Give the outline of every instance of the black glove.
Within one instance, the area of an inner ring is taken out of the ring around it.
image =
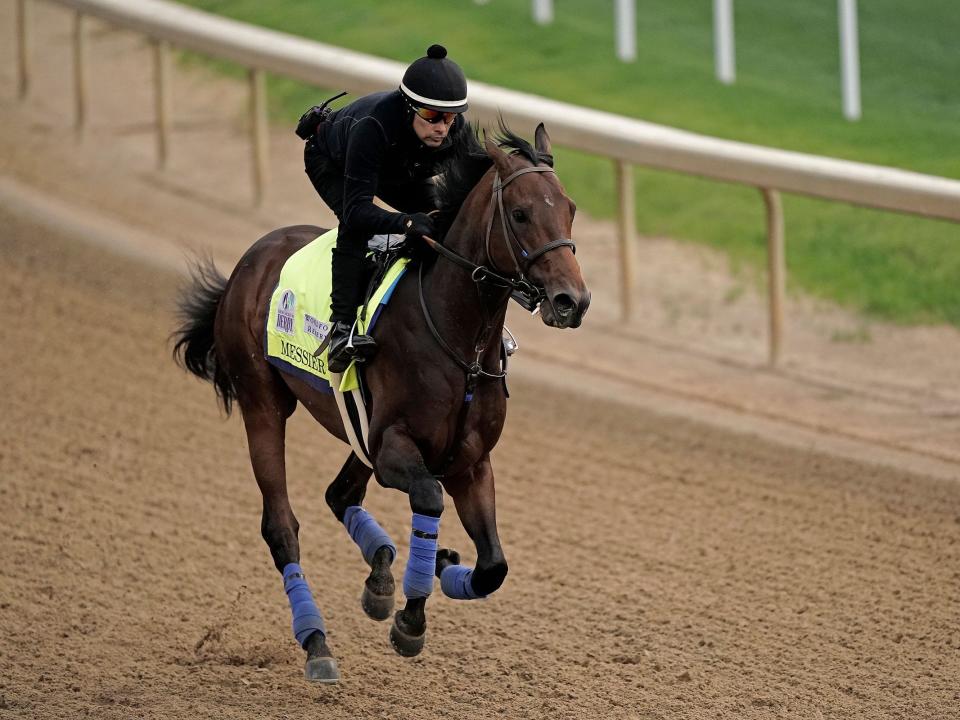
[[[409,215],[405,215],[403,222],[405,235],[409,238],[416,239],[421,238],[425,236],[433,238],[435,231],[433,220],[430,216],[424,213],[416,213]]]

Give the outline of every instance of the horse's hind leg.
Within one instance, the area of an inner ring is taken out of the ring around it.
[[[254,473],[263,498],[262,534],[269,548],[277,569],[281,572],[293,615],[293,628],[296,639],[307,652],[305,675],[308,680],[330,683],[340,679],[336,663],[327,644],[324,623],[299,564],[300,556],[298,537],[299,524],[290,505],[286,485],[284,447],[286,419],[293,413],[296,400],[273,376],[260,385],[261,394],[253,401],[246,392],[238,397],[248,438],[249,452]]]
[[[337,519],[343,523],[351,537],[357,544],[371,570],[366,580],[361,600],[362,609],[371,619],[382,620],[388,618],[393,610],[395,585],[390,568],[396,555],[396,547],[387,534],[370,514],[361,507],[372,470],[352,452],[343,467],[326,491],[326,501]]]
[[[445,485],[453,499],[462,524],[477,548],[477,566],[473,569],[460,565],[459,554],[452,550],[442,549],[438,551],[436,573],[441,581],[441,589],[446,596],[456,599],[472,599],[485,597],[497,590],[503,584],[508,568],[501,547],[496,526],[494,477],[488,455],[471,470],[458,477],[449,479]]]

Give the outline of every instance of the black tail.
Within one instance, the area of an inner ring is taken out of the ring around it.
[[[171,337],[174,341],[173,356],[178,365],[197,376],[213,383],[218,397],[226,413],[230,414],[237,393],[228,376],[217,362],[214,334],[214,324],[218,308],[228,282],[216,268],[211,258],[199,259],[192,267],[190,283],[181,291],[178,301],[178,314],[181,324]]]

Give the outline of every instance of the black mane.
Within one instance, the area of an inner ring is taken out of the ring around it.
[[[439,166],[436,181],[436,203],[439,211],[435,217],[435,225],[440,241],[445,236],[466,198],[486,171],[492,166],[492,162],[478,138],[476,131],[468,121],[460,131],[461,137],[454,147],[454,152]]]
[[[434,218],[440,240],[445,236],[466,198],[493,163],[479,139],[476,131],[470,123],[465,123],[461,131],[462,136],[451,156],[447,158],[439,168],[436,189],[437,206],[439,211]],[[498,145],[514,155],[521,155],[535,165],[542,163],[553,166],[553,155],[538,152],[529,142],[512,132],[501,118],[499,122],[499,131],[495,138]]]

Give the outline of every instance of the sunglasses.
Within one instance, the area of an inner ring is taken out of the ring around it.
[[[452,112],[444,112],[421,107],[410,106],[419,117],[428,123],[435,124],[442,120],[445,124],[452,123],[458,113]]]

